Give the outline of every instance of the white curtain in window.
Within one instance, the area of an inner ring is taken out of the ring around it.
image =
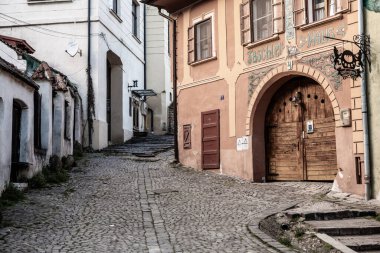
[[[315,0],[314,3],[314,21],[318,21],[323,19],[325,16],[325,0]]]
[[[253,26],[254,35],[254,39],[255,41],[263,39],[270,37],[273,33],[273,25],[272,20],[273,16],[272,5],[271,0],[254,0],[252,4]]]
[[[336,9],[337,5],[336,4],[336,0],[329,0],[329,16],[334,16],[336,12]]]
[[[197,60],[199,60],[206,59],[211,57],[212,47],[211,43],[212,43],[211,39],[212,35],[211,24],[211,20],[207,20],[207,21],[201,23],[196,26],[196,36],[197,42],[196,40],[197,46],[196,50],[197,56]]]

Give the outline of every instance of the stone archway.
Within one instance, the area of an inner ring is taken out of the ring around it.
[[[294,64],[292,70],[288,70],[285,64],[277,67],[269,71],[261,80],[253,93],[248,106],[248,110],[246,116],[246,135],[251,136],[253,164],[253,180],[257,182],[261,182],[265,176],[266,161],[265,160],[265,128],[264,124],[265,120],[265,115],[270,101],[275,92],[287,81],[296,76],[303,76],[314,80],[323,87],[332,105],[335,117],[335,125],[339,127],[339,115],[340,109],[339,105],[329,81],[323,73],[318,70],[303,64]]]

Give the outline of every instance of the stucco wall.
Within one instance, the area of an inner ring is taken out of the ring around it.
[[[363,158],[363,132],[361,126],[360,79],[354,82],[350,79],[344,80],[336,75],[330,60],[334,45],[343,50],[342,43],[324,38],[325,35],[347,40],[357,33],[357,1],[350,1],[349,9],[329,20],[298,29],[294,29],[292,24],[286,26],[286,32],[280,34],[263,43],[252,43],[245,47],[240,44],[240,11],[239,4],[243,1],[232,1],[215,0],[200,3],[175,15],[178,23],[178,78],[180,162],[201,170],[201,137],[200,118],[201,112],[219,108],[221,112],[221,132],[220,143],[221,163],[219,172],[260,182],[265,174],[265,131],[264,126],[265,112],[274,92],[291,77],[302,76],[308,77],[318,82],[324,89],[333,107],[336,129],[337,175],[333,189],[363,195],[365,185],[356,183],[355,157]],[[216,59],[191,65],[187,64],[188,27],[198,18],[208,14],[214,12],[215,46]],[[182,129],[184,124],[192,124],[192,149],[183,149]],[[340,118],[340,110],[346,108],[352,109],[352,125],[343,127]],[[236,140],[243,136],[248,136],[250,141],[248,151],[236,151]],[[292,8],[285,10],[291,22],[293,13]],[[290,5],[294,1],[285,1]],[[293,53],[287,49],[294,49]]]
[[[0,70],[0,81],[1,85],[0,94],[0,151],[0,192],[9,181],[12,155],[12,122],[13,100],[16,99],[25,104],[25,108],[22,110],[21,129],[20,161],[33,164],[34,160],[34,156],[33,121],[34,120],[33,113],[34,108],[33,99],[33,95],[34,89],[14,77],[7,72]]]
[[[167,119],[168,106],[170,105],[170,93],[172,93],[171,82],[170,64],[171,62],[168,45],[169,44],[168,29],[169,28],[168,21],[158,14],[158,9],[147,5],[147,16],[146,23],[147,21],[146,36],[146,65],[147,89],[153,89],[157,94],[157,96],[149,97],[147,99],[148,106],[153,110],[154,118],[154,132],[158,134],[166,133],[168,124]]]
[[[28,4],[27,1],[17,2],[6,0],[2,6],[2,13],[10,17],[0,16],[0,30],[2,34],[24,39],[36,50],[34,55],[38,58],[47,61],[50,65],[66,74],[72,82],[76,83],[83,102],[83,118],[85,124],[87,119],[87,76],[86,72],[87,64],[87,0],[81,0],[69,2]],[[91,35],[92,49],[91,54],[92,74],[95,96],[95,113],[93,143],[93,148],[100,149],[108,146],[107,135],[106,110],[106,57],[107,51],[111,50],[120,57],[123,64],[123,97],[128,98],[131,94],[126,87],[132,84],[132,80],[138,80],[139,85],[136,89],[143,89],[144,57],[144,39],[143,4],[139,8],[139,34],[137,40],[132,34],[132,1],[120,0],[120,17],[115,17],[111,12],[107,0],[92,1],[91,16],[92,24]],[[124,137],[122,141],[129,139],[132,135],[132,118],[128,115],[129,107],[128,99],[124,99],[122,107],[124,116]],[[72,39],[78,43],[81,53],[72,58],[65,51],[68,44]],[[88,145],[88,133],[86,129],[84,145]],[[25,22],[36,25],[26,27]]]
[[[373,192],[372,197],[380,200],[380,133],[379,129],[380,115],[380,87],[380,64],[379,60],[380,50],[380,35],[377,26],[380,21],[380,9],[379,2],[367,0],[367,8],[365,12],[365,16],[366,34],[369,34],[371,39],[371,52],[372,70],[368,75],[368,92],[370,131],[370,141],[371,157],[372,161],[371,165],[372,171]]]

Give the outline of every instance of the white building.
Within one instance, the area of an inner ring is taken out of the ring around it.
[[[75,141],[81,143],[82,120],[81,99],[74,84],[63,74],[49,66],[46,62],[42,62],[30,55],[34,50],[26,41],[19,39],[0,35],[0,193],[9,182],[18,182],[24,178],[30,178],[41,170],[43,166],[47,165],[51,156],[56,154],[59,158],[72,155]]]
[[[134,132],[145,131],[144,116],[141,112],[141,108],[145,108],[141,99],[132,95],[132,89],[144,90],[144,6],[133,0],[100,0],[96,1],[84,0],[2,0],[0,16],[0,34],[25,39],[36,49],[35,57],[48,61],[50,66],[63,72],[76,84],[83,100],[84,116],[84,145],[86,146],[90,143],[94,149],[101,149],[112,143],[120,143],[131,138]],[[91,79],[87,76],[88,63],[90,63]],[[88,108],[93,109],[93,114],[88,112]],[[89,11],[91,23],[88,22],[88,15]],[[88,36],[88,29],[90,23],[90,36]],[[92,134],[87,133],[90,127]],[[72,58],[68,53],[75,54]]]
[[[172,82],[170,64],[171,59],[170,54],[169,37],[169,21],[158,14],[158,9],[151,6],[147,6],[146,23],[146,71],[147,89],[152,89],[158,96],[147,97],[147,102],[151,110],[147,122],[147,129],[157,134],[162,134],[170,131],[169,112],[169,107],[173,100]]]

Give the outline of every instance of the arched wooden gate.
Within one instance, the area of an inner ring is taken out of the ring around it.
[[[311,79],[302,77],[293,79],[288,82],[281,87],[272,98],[266,114],[266,153],[267,175],[268,180],[333,180],[337,172],[335,129],[335,120],[332,106],[328,96],[320,85]]]

